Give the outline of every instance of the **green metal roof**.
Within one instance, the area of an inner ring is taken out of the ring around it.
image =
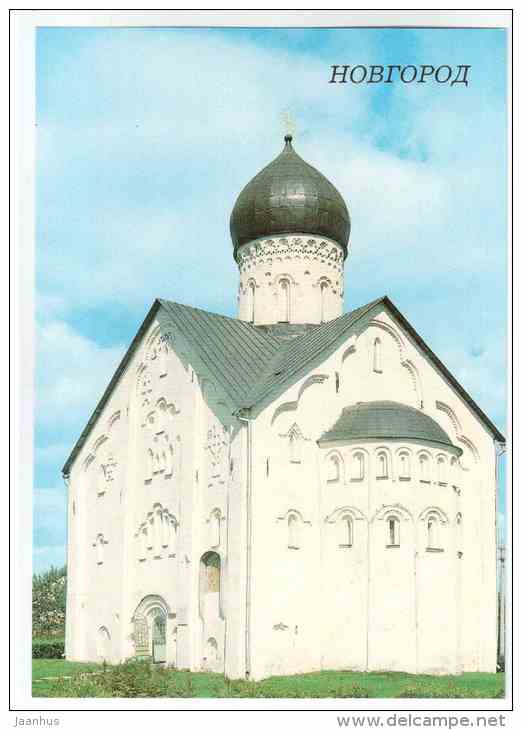
[[[232,411],[244,406],[257,384],[281,349],[281,341],[274,336],[249,323],[161,299],[162,308],[168,316],[176,334],[181,335],[192,356],[192,365],[199,373],[212,377],[213,383],[220,388]]]
[[[166,300],[155,300],[152,306],[73,449],[62,470],[67,475],[75,458],[91,431],[119,379],[125,370],[154,317],[165,317],[174,330],[195,371],[212,382],[221,401],[232,415],[242,411],[254,417],[308,372],[326,360],[342,342],[347,340],[359,320],[380,306],[385,306],[486,427],[496,440],[505,443],[505,438],[442,363],[388,298],[382,297],[336,319],[303,331],[298,328],[296,337],[276,336],[276,329],[259,327],[245,322]]]
[[[371,401],[358,404],[344,408],[340,416],[331,429],[324,433],[319,440],[319,442],[367,439],[419,440],[431,443],[451,450],[461,455],[462,450],[454,445],[448,435],[435,420],[421,410],[392,401]]]
[[[331,321],[324,323],[309,331],[302,336],[289,341],[280,349],[278,355],[270,362],[270,366],[263,378],[249,395],[247,404],[256,413],[282,393],[308,371],[321,362],[334,352],[341,338],[348,337],[353,326],[381,300],[376,300],[364,306]]]

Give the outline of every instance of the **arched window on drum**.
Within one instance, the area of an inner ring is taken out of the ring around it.
[[[291,286],[289,278],[281,278],[278,283],[277,290],[278,318],[278,322],[283,323],[290,323],[291,294]]]
[[[409,480],[411,477],[411,469],[410,456],[407,451],[400,451],[398,454],[398,461],[397,465],[399,481]]]
[[[441,455],[437,457],[437,480],[439,484],[444,486],[447,485],[448,480],[447,469],[447,462],[444,456]]]
[[[328,321],[328,304],[330,289],[330,283],[326,280],[322,280],[319,285],[320,293],[320,322],[322,323]]]
[[[352,454],[351,463],[351,481],[360,481],[364,480],[365,476],[365,456],[363,452],[356,452]]]
[[[419,478],[421,482],[428,483],[431,479],[430,467],[430,463],[428,455],[422,452],[419,457]]]
[[[376,469],[376,473],[377,479],[388,479],[389,475],[389,471],[388,454],[384,451],[379,451],[377,454]]]
[[[337,453],[331,453],[327,459],[327,483],[332,484],[339,483],[343,481],[343,462],[341,456]]]
[[[256,286],[254,281],[250,280],[247,285],[247,318],[249,322],[254,323],[255,319],[255,306]]]

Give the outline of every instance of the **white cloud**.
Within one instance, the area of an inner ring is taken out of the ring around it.
[[[33,551],[33,573],[38,574],[44,572],[53,566],[60,569],[66,562],[66,550],[65,543],[61,545],[51,546],[35,547]]]
[[[501,429],[505,429],[506,413],[506,374],[502,344],[502,340],[496,339],[492,348],[491,344],[480,356],[473,355],[471,351],[462,347],[440,349],[438,355],[456,378],[466,389],[478,404]]]
[[[37,367],[36,410],[37,422],[49,428],[75,426],[86,420],[101,396],[124,352],[123,346],[102,347],[91,340],[79,334],[67,324],[58,320],[51,320],[40,325],[37,330]]]
[[[65,561],[66,523],[67,495],[65,485],[44,489],[36,488],[33,493],[33,527],[34,561],[33,570],[39,573],[52,565],[59,566],[63,565]]]

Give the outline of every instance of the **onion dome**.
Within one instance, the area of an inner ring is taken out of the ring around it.
[[[422,411],[415,408],[391,401],[373,401],[354,405],[343,409],[341,415],[331,429],[321,436],[321,441],[381,439],[386,440],[420,440],[431,443],[440,447],[450,449],[455,453],[462,454],[462,450],[454,445],[448,435],[435,420]]]
[[[293,149],[291,135],[286,135],[284,150],[248,183],[238,197],[231,215],[230,228],[235,257],[239,246],[262,237],[301,234],[329,237],[343,247],[346,259],[350,228],[350,217],[346,204],[337,189],[317,170],[302,159]]]

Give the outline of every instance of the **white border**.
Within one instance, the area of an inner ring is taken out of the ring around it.
[[[285,723],[286,713],[276,713],[282,708],[295,710],[290,719],[315,728],[320,717],[338,725],[335,714],[303,712],[310,709],[335,710],[340,714],[349,714],[352,707],[373,714],[386,709],[404,713],[426,709],[461,714],[459,707],[473,708],[479,714],[489,711],[500,712],[510,706],[508,700],[242,700],[213,699],[73,700],[31,699],[30,694],[30,632],[30,595],[32,532],[26,520],[23,532],[19,529],[20,515],[32,514],[32,462],[20,459],[22,442],[26,456],[32,443],[33,367],[33,310],[34,164],[33,151],[34,97],[34,31],[37,26],[120,26],[337,27],[504,27],[511,31],[511,14],[509,10],[322,10],[218,10],[26,10],[20,9],[12,13],[11,42],[12,104],[11,109],[12,131],[17,133],[12,140],[11,205],[13,232],[12,257],[13,357],[13,384],[15,388],[12,465],[18,469],[16,483],[12,482],[11,545],[12,609],[11,640],[16,652],[11,674],[13,706],[21,709],[16,714],[26,716],[29,709],[37,713],[55,708],[80,710],[97,709],[204,709],[237,710],[216,714],[183,712],[183,724],[197,727],[206,721],[241,725],[263,723],[263,715],[241,712],[244,708],[271,710],[270,721]],[[43,717],[61,717],[64,724],[70,718],[78,728],[90,726],[94,722],[101,727],[123,722],[131,728],[149,722],[148,716],[138,713],[52,714]],[[175,717],[162,715],[153,718],[172,722]],[[519,304],[516,286],[513,294],[517,313]],[[511,508],[509,492],[507,488],[507,510]],[[509,579],[511,565],[508,559],[507,574]],[[14,718],[10,716],[9,725],[14,725]],[[506,648],[511,644],[508,634]]]

